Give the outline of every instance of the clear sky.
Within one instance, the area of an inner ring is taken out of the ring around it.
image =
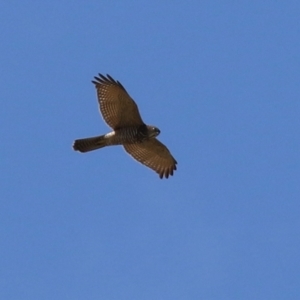
[[[1,33],[0,186],[0,300],[94,299],[299,299],[300,291],[300,77],[300,1],[100,1],[2,1],[0,5]],[[99,114],[95,89],[91,81],[98,72],[109,74],[122,83],[138,105],[144,121],[161,129],[160,140],[167,145],[178,162],[178,171],[169,179],[160,180],[156,173],[136,162],[119,146],[82,154],[72,150],[73,139],[108,133],[109,129]]]

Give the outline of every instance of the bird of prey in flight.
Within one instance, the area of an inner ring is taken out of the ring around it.
[[[136,104],[119,81],[114,80],[110,75],[104,76],[100,74],[92,82],[96,88],[100,111],[105,121],[113,130],[113,131],[104,135],[75,140],[73,146],[74,151],[86,152],[113,145],[122,145],[126,151],[136,160],[158,173],[160,178],[168,178],[176,169],[177,162],[171,154],[167,147],[159,141],[156,137],[160,134],[160,130],[154,126],[145,124],[142,119]]]

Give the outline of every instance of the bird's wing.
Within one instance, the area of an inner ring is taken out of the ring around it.
[[[115,130],[116,129],[127,126],[138,126],[144,124],[141,117],[137,106],[133,99],[129,95],[125,89],[119,81],[115,81],[111,76],[107,75],[107,78],[99,73],[99,77],[93,77],[96,79],[93,82],[96,88],[100,110],[106,123]]]
[[[161,178],[165,177],[167,178],[171,175],[173,175],[173,171],[175,171],[177,162],[171,154],[167,147],[155,138],[150,139],[139,143],[127,144],[123,144],[126,151],[134,158],[141,163],[152,169],[158,173]]]

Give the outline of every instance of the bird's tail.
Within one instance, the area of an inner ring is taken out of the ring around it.
[[[98,149],[106,146],[106,142],[105,137],[104,135],[100,136],[92,137],[88,138],[80,139],[75,140],[73,144],[73,148],[75,151],[86,152]]]

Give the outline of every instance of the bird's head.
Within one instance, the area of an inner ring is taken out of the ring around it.
[[[159,135],[160,133],[160,131],[157,127],[153,126],[149,125],[151,126],[148,125],[147,127],[148,131],[148,134],[149,138],[153,138]]]

